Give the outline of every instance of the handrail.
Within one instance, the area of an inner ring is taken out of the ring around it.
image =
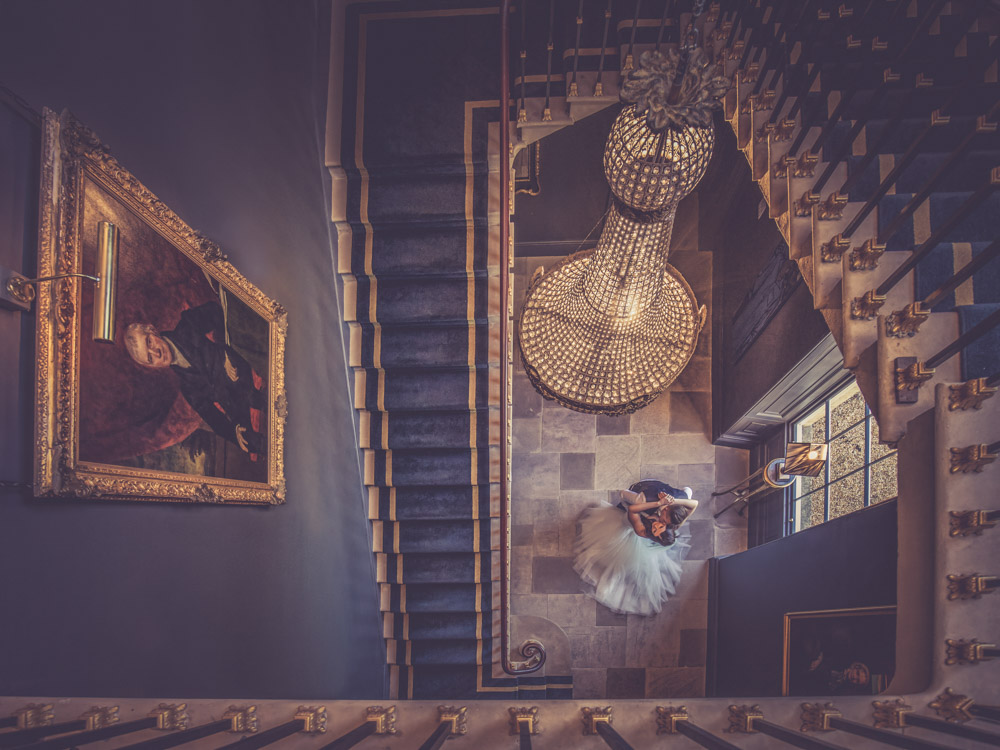
[[[510,509],[508,480],[511,456],[508,422],[508,396],[510,392],[508,354],[510,332],[508,308],[510,291],[509,278],[510,252],[510,101],[509,28],[510,0],[503,0],[500,10],[501,27],[500,40],[501,53],[500,70],[500,205],[500,271],[499,275],[501,308],[500,324],[501,354],[500,358],[501,412],[499,437],[501,458],[500,485],[500,593],[501,667],[506,674],[515,675],[536,672],[545,663],[546,653],[543,645],[536,641],[526,641],[519,650],[531,666],[514,667],[510,660]]]

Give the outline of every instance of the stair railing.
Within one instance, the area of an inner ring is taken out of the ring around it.
[[[604,24],[599,61],[595,85],[593,93],[595,97],[603,96],[603,87],[602,80],[604,69],[607,43],[610,23],[612,15],[612,8],[613,0],[608,0],[608,4],[604,13]]]
[[[511,371],[508,360],[512,349],[510,322],[512,300],[509,273],[511,258],[510,216],[511,210],[510,160],[511,154],[509,111],[506,103],[510,101],[510,63],[509,58],[510,26],[509,22],[510,0],[503,0],[500,12],[501,25],[500,44],[500,101],[505,103],[500,109],[500,201],[502,206],[500,220],[500,262],[499,277],[501,306],[500,325],[501,354],[500,358],[501,410],[499,437],[501,458],[500,485],[500,629],[501,668],[508,675],[526,674],[539,670],[547,659],[544,644],[530,639],[520,646],[520,652],[526,661],[516,666],[510,662],[510,496],[511,444],[510,425]]]
[[[546,59],[546,67],[545,101],[543,110],[542,121],[547,122],[552,120],[551,107],[551,101],[552,60],[554,48],[555,0],[550,0],[549,5],[549,20],[548,37],[546,47],[547,52]]]
[[[575,20],[576,29],[575,38],[574,56],[572,77],[569,88],[567,92],[567,96],[579,96],[577,78],[583,20],[583,10],[584,0],[579,0],[578,11]]]

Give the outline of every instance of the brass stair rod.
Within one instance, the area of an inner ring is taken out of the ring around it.
[[[780,13],[779,17],[772,19],[771,23],[782,23],[781,36],[779,40],[775,35],[774,43],[768,48],[764,66],[758,73],[758,77],[751,95],[758,95],[763,86],[763,81],[767,72],[777,69],[777,61],[782,60],[787,60],[789,46],[787,42],[789,30],[784,23],[784,16],[789,13],[792,6],[786,3],[776,15]],[[802,21],[810,0],[806,0],[800,4],[801,11],[797,20],[789,22],[792,29],[797,28]]]
[[[1000,733],[992,732],[978,727],[955,723],[932,717],[906,712],[904,722],[905,727],[913,726],[954,736],[977,741],[996,746],[1000,746]]]
[[[596,732],[612,750],[635,750],[607,721],[595,722],[594,728]]]
[[[935,368],[955,355],[1000,324],[1000,308],[960,336],[954,341],[924,363],[924,368]]]
[[[934,742],[901,735],[888,730],[874,728],[867,725],[844,719],[837,716],[828,719],[829,728],[840,730],[885,744],[909,750],[955,750],[950,746],[942,745]]]
[[[641,6],[641,0],[635,0],[635,7],[629,43],[626,56],[626,67],[633,61],[633,50],[635,42],[636,33]]]
[[[526,65],[527,45],[526,26],[527,4],[522,1],[520,11],[521,18],[520,37],[520,54],[519,52],[521,77],[520,80],[520,105],[518,115],[518,121],[522,121],[522,116],[526,121]]]
[[[969,263],[964,266],[948,280],[928,295],[920,304],[925,308],[930,310],[992,260],[1000,255],[1000,239],[993,241],[990,245],[972,259]]]
[[[762,719],[753,718],[751,724],[753,731],[768,735],[784,744],[807,750],[844,750],[843,746],[828,742]]]
[[[723,739],[692,723],[688,720],[680,720],[675,723],[676,732],[687,737],[700,746],[709,750],[740,750],[737,746]]]
[[[29,744],[37,739],[52,735],[78,731],[86,728],[87,723],[84,718],[70,721],[29,728],[13,732],[0,734],[0,747],[15,747]]]
[[[733,45],[736,37],[738,33],[739,27],[742,21],[742,17],[746,9],[750,7],[750,3],[740,3],[738,8],[734,13],[729,34],[729,36],[726,41],[725,47],[730,49]],[[676,2],[676,0],[671,1]]]
[[[82,745],[104,740],[138,731],[155,728],[157,724],[157,717],[147,717],[128,722],[118,723],[100,728],[78,732],[73,732],[62,736],[44,740],[31,744],[20,746],[27,750],[65,750]]]
[[[249,750],[264,747],[305,729],[307,723],[302,719],[294,719],[269,729],[253,734],[231,743],[220,746],[217,750]]]
[[[984,705],[974,703],[966,710],[975,717],[988,720],[995,722],[1000,722],[1000,706]],[[995,520],[1000,514],[1000,512],[992,511],[988,513],[989,520]]]
[[[6,728],[13,727],[17,726],[18,721],[16,716],[11,716],[7,717],[0,718],[0,728]]]
[[[677,0],[665,0],[660,22],[655,50],[655,51],[659,52],[662,44],[666,23],[672,4],[674,4]]]
[[[990,181],[971,196],[953,213],[939,229],[935,230],[927,240],[912,252],[909,258],[883,281],[874,292],[878,295],[885,295],[915,267],[920,261],[936,248],[938,244],[992,193],[1000,184],[1000,168],[993,171],[997,173],[997,182]]]
[[[184,730],[169,733],[162,736],[118,748],[118,750],[164,750],[184,744],[221,732],[229,730],[232,726],[232,721],[228,719],[223,719],[199,726]]]

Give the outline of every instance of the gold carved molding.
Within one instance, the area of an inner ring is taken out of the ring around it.
[[[742,704],[740,705],[730,705],[728,709],[728,725],[725,731],[729,733],[752,733],[756,731],[753,727],[753,723],[754,719],[763,719],[764,715],[761,707],[757,704],[749,705]]]
[[[382,735],[384,734],[393,735],[397,734],[396,723],[396,706],[391,706],[387,708],[380,706],[371,706],[366,708],[366,715],[365,720],[376,724],[375,734]]]
[[[986,378],[974,378],[963,383],[949,385],[949,411],[957,410],[980,409],[984,401],[992,396],[997,392],[997,388],[989,386]]]
[[[534,735],[539,734],[539,729],[538,714],[539,710],[537,706],[529,707],[509,707],[508,710],[510,726],[509,730],[510,736],[516,736],[520,734],[521,724],[527,724],[528,733]]]
[[[996,526],[997,522],[990,519],[990,510],[966,510],[964,511],[949,511],[949,536],[953,537],[973,535],[981,535],[984,530]]]
[[[190,227],[113,157],[96,135],[66,111],[59,115],[46,108],[43,113],[38,260],[38,276],[80,272],[83,258],[82,227],[85,185],[89,184],[115,200],[158,233],[199,268],[267,322],[269,333],[267,482],[254,482],[79,461],[79,384],[81,287],[78,278],[61,279],[36,296],[36,342],[34,488],[37,497],[254,504],[277,504],[285,501],[284,438],[287,404],[284,379],[287,312],[252,284],[229,262],[219,246]]]
[[[975,444],[959,448],[950,448],[950,462],[949,473],[981,473],[985,467],[996,459],[996,454],[990,453],[986,444]]]
[[[440,722],[447,722],[451,723],[449,737],[462,736],[468,733],[468,707],[438,706]]]
[[[32,703],[14,711],[13,714],[16,720],[16,726],[18,730],[30,729],[37,727],[48,726],[54,723],[54,719],[53,704],[36,704]]]
[[[677,733],[677,723],[680,721],[688,721],[689,717],[686,706],[657,706],[656,710],[657,732],[658,735],[667,734],[673,734]]]
[[[985,654],[986,649],[996,649],[996,644],[980,642],[974,638],[969,640],[961,639],[946,639],[946,657],[944,663],[948,666],[969,664],[976,665],[983,661],[988,661],[993,658]]]
[[[321,706],[317,707],[313,706],[299,706],[294,715],[294,720],[299,720],[303,722],[303,728],[301,731],[308,734],[320,734],[327,732],[327,721],[328,715],[326,707]]]
[[[189,718],[186,711],[187,707],[186,703],[174,704],[161,703],[152,711],[147,715],[151,718],[156,718],[156,729],[163,731],[177,731],[187,729]]]
[[[945,688],[944,692],[939,695],[927,705],[932,709],[944,720],[954,722],[965,722],[971,720],[973,716],[969,709],[975,702],[971,699],[964,695],[955,693],[951,688]]]
[[[230,732],[239,734],[254,733],[258,732],[258,722],[257,709],[256,705],[244,706],[246,707],[231,706],[223,715],[223,719],[230,721]]]
[[[587,736],[598,734],[596,726],[600,723],[613,724],[613,709],[610,705],[604,707],[585,707],[581,708],[581,716],[583,724],[583,734]]]
[[[980,599],[982,595],[993,592],[999,579],[995,576],[981,576],[976,573],[969,574],[947,574],[948,600],[957,600]]]
[[[884,729],[901,729],[907,726],[905,720],[906,714],[912,712],[913,708],[900,699],[895,700],[873,701],[873,719],[875,728]]]
[[[94,706],[80,716],[80,719],[85,721],[85,731],[91,731],[108,727],[119,722],[119,706],[110,706],[104,707]]]
[[[831,702],[825,703],[805,703],[801,704],[801,731],[805,732],[814,731],[829,731],[833,728],[829,725],[832,718],[841,718],[841,712],[836,709]]]

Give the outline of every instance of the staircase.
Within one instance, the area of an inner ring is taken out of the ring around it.
[[[762,0],[740,7],[735,2],[723,15],[725,70],[735,81],[725,112],[777,224],[812,293],[815,307],[823,314],[878,421],[883,442],[898,442],[912,419],[933,407],[936,384],[991,377],[1000,371],[1000,351],[996,312],[1000,307],[1000,264],[991,262],[1000,252],[1000,145],[997,70],[999,13],[981,4],[927,1],[783,3]]]

